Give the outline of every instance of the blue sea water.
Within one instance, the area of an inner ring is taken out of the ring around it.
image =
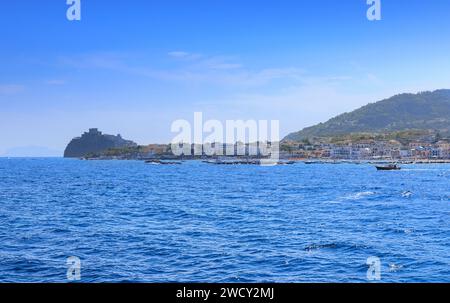
[[[401,171],[379,172],[371,165],[296,165],[271,167],[249,166],[216,166],[198,162],[188,162],[178,166],[157,166],[135,161],[84,161],[61,159],[0,159],[0,282],[65,282],[67,270],[66,259],[72,255],[81,258],[81,282],[367,282],[367,258],[374,256],[381,260],[381,282],[450,282],[450,165],[409,165]]]

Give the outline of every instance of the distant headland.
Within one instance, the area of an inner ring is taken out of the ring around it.
[[[84,133],[81,137],[77,137],[71,140],[71,141],[66,148],[64,154],[64,158],[78,158],[85,157],[90,154],[100,153],[110,149],[114,149],[130,147],[137,147],[136,143],[132,141],[123,139],[120,134],[116,136],[112,135],[103,134],[96,128],[92,128],[88,130],[90,131]]]

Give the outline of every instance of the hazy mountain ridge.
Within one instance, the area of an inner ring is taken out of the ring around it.
[[[329,137],[340,136],[355,133],[383,133],[413,129],[422,130],[436,130],[446,134],[450,133],[450,90],[444,89],[431,92],[423,92],[416,94],[402,94],[374,103],[369,104],[349,113],[345,113],[333,118],[326,122],[307,128],[295,133],[290,134],[283,140],[289,140],[298,141],[310,138],[319,137]]]

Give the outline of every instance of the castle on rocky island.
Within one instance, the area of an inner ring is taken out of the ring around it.
[[[109,149],[131,147],[136,147],[137,145],[135,142],[128,140],[123,139],[120,134],[116,135],[117,136],[104,134],[96,128],[92,128],[88,130],[90,131],[84,133],[81,137],[77,137],[71,140],[71,141],[66,148],[64,154],[64,158],[78,158],[83,157],[88,154],[101,152]]]

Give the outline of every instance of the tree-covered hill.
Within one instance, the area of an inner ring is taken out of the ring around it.
[[[432,92],[424,92],[416,94],[402,94],[374,103],[369,104],[352,112],[342,114],[324,123],[319,124],[288,135],[285,140],[299,141],[312,138],[341,136],[356,133],[385,133],[408,130],[434,130],[444,134],[450,133],[450,90],[439,90]]]

